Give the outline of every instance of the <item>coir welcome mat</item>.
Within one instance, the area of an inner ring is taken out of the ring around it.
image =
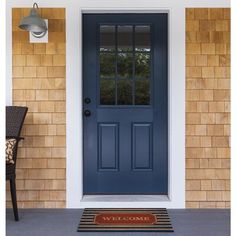
[[[157,209],[122,209],[103,209],[85,209],[84,211],[78,227],[78,231],[83,232],[106,232],[104,231],[113,232],[174,232],[166,209],[165,208]]]

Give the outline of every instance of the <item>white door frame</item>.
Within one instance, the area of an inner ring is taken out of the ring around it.
[[[146,7],[141,10],[136,8],[126,9],[128,8],[92,8],[82,7],[79,12],[80,17],[79,32],[79,52],[82,52],[82,15],[85,13],[158,13],[163,12],[168,13],[168,46],[169,50],[168,81],[168,126],[169,130],[168,137],[168,157],[169,161],[168,172],[168,196],[149,195],[144,196],[138,195],[120,196],[116,195],[106,196],[83,196],[83,154],[82,145],[80,149],[79,162],[76,169],[71,166],[67,166],[67,171],[73,169],[73,172],[79,182],[78,186],[76,186],[78,191],[76,195],[79,196],[80,201],[76,200],[77,206],[81,208],[86,207],[157,207],[180,208],[185,208],[185,124],[184,119],[185,121],[185,26],[185,10],[182,8],[175,9],[173,14],[173,8],[164,8],[156,7],[148,8]],[[82,92],[81,90],[79,101],[81,107],[78,115],[79,117],[79,130],[83,130],[82,123]],[[80,77],[78,78],[79,82],[79,86],[82,90],[82,53],[79,53],[79,59]],[[67,137],[74,137],[75,133],[72,136],[70,132]],[[83,142],[83,138],[80,133],[80,140]],[[72,187],[75,192],[74,182]],[[75,172],[78,171],[78,165],[79,167],[79,174]],[[68,104],[72,104],[72,100],[68,103]],[[68,207],[71,207],[68,203]],[[71,195],[66,197],[71,197]]]

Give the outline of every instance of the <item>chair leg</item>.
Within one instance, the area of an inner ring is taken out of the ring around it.
[[[11,178],[13,179],[10,179],[10,188],[12,201],[13,209],[15,220],[15,221],[19,221],[18,211],[17,204],[16,191],[15,178]]]

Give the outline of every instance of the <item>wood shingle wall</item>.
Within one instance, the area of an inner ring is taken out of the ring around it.
[[[20,18],[29,14],[29,8],[24,9],[14,8],[12,11],[13,37],[12,41],[13,51],[13,105],[24,105],[29,107],[22,134],[25,138],[18,153],[17,170],[17,194],[19,207],[30,208],[65,207],[66,173],[66,106],[66,88],[65,67],[66,63],[65,36],[65,8],[44,8],[40,9],[40,14],[42,18],[49,19],[49,42],[44,44],[35,44],[29,43],[29,33],[18,28]],[[11,206],[9,191],[7,197],[7,204]]]
[[[216,9],[196,8],[194,9],[186,9],[186,207],[191,208],[227,208],[230,204],[230,110],[230,9]]]

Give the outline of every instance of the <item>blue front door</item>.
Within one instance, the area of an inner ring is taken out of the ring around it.
[[[83,161],[84,165],[83,178],[83,188],[84,194],[168,194],[168,94],[167,85],[168,79],[167,68],[168,63],[167,52],[168,30],[167,13],[159,14],[83,14],[83,21],[83,140],[84,146]]]

